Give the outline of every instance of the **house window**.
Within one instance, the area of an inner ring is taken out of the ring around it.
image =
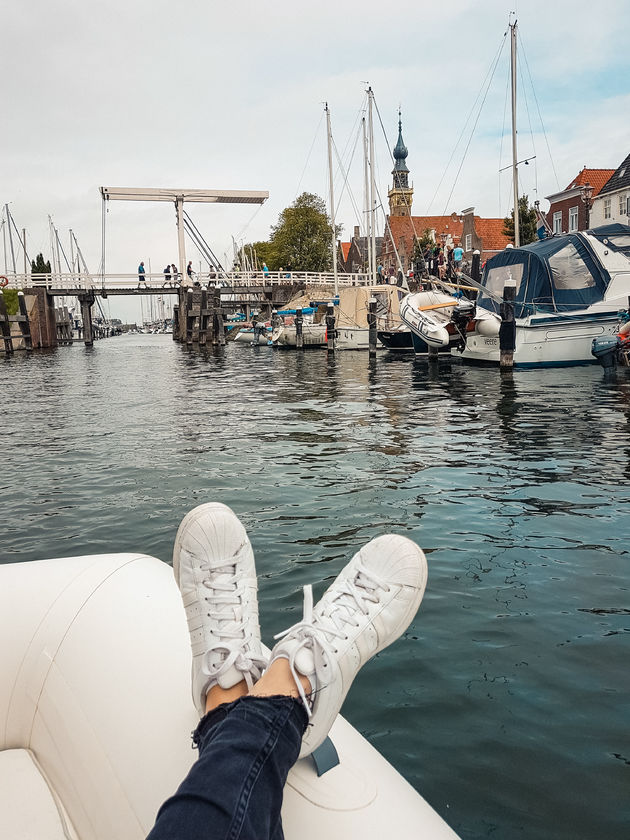
[[[562,212],[560,211],[558,212],[554,212],[553,217],[553,233],[558,234],[562,233]]]
[[[626,212],[627,202],[625,194],[619,196],[619,216],[626,215]]]
[[[464,250],[468,252],[472,249],[472,235],[468,233],[465,237],[465,245]]]
[[[577,206],[569,208],[569,224],[568,228],[569,232],[574,232],[578,230],[578,207]]]
[[[604,219],[610,219],[611,217],[611,200],[612,199],[608,198],[604,200],[604,204],[603,208],[604,212]]]
[[[629,196],[626,201],[626,215],[630,216],[630,196]]]

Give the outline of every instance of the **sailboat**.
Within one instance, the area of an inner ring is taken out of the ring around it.
[[[452,352],[466,361],[500,362],[500,337],[504,287],[511,286],[515,293],[514,310],[515,331],[513,361],[516,366],[560,366],[594,362],[591,352],[593,339],[616,335],[620,327],[619,311],[626,307],[630,289],[630,227],[618,224],[548,238],[530,245],[521,246],[518,207],[518,172],[516,118],[516,70],[517,24],[510,23],[511,37],[512,138],[514,214],[514,248],[509,247],[486,262],[474,313],[464,334],[465,342]]]

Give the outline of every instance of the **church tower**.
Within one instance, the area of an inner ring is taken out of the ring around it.
[[[398,216],[411,215],[411,211],[413,192],[413,187],[409,187],[408,180],[409,171],[406,164],[408,152],[403,140],[401,114],[399,109],[399,131],[397,143],[393,150],[393,154],[395,161],[394,169],[392,170],[393,184],[388,193],[390,216]]]

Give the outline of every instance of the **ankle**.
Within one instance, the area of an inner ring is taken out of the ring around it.
[[[268,697],[282,695],[297,698],[302,697],[302,692],[308,696],[312,691],[311,683],[305,675],[297,674],[302,691],[301,692],[292,673],[288,660],[284,658],[277,658],[250,691],[250,696]]]
[[[247,695],[248,691],[246,682],[244,679],[229,689],[223,689],[218,685],[214,685],[208,692],[206,696],[206,701],[205,712],[208,713],[220,705],[230,703],[238,699],[243,696]]]

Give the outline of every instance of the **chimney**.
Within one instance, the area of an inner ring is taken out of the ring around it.
[[[355,225],[354,228],[354,238],[357,239],[359,238],[360,234],[360,227]]]

